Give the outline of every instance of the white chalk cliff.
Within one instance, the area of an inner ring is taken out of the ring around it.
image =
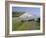
[[[18,17],[24,20],[27,20],[35,18],[34,17],[34,15],[30,13],[27,12]]]

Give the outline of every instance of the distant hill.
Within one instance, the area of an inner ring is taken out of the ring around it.
[[[21,12],[15,11],[17,12],[12,12],[12,17],[18,17],[22,15],[22,14],[26,12]]]

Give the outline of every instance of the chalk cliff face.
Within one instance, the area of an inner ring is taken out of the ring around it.
[[[34,16],[30,14],[32,13],[25,13],[19,17],[29,17]]]
[[[22,19],[24,20],[27,20],[34,19],[35,15],[34,15],[30,13],[26,13],[28,12],[25,13],[22,15],[18,17]]]

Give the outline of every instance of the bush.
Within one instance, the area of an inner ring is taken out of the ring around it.
[[[38,18],[37,22],[40,22],[40,18]]]

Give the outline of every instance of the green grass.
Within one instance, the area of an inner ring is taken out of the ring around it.
[[[23,22],[15,20],[17,19],[12,19],[12,29],[13,31],[17,31],[28,30],[39,30],[40,28],[40,23],[38,22],[33,21],[27,22],[29,21]]]

